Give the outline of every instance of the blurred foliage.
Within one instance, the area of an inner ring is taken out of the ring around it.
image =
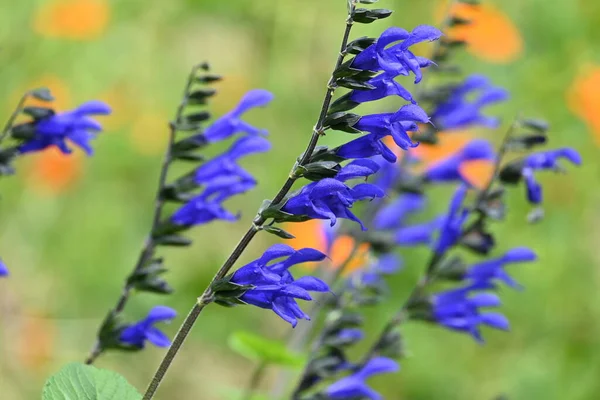
[[[1,115],[8,116],[24,89],[45,85],[52,89],[62,109],[92,98],[105,99],[116,109],[106,120],[107,131],[97,139],[95,157],[56,161],[56,155],[48,154],[20,161],[18,176],[0,181],[0,254],[11,270],[11,277],[0,281],[0,388],[2,399],[38,399],[45,378],[68,362],[82,360],[93,342],[95,330],[131,268],[150,224],[151,205],[169,118],[173,114],[189,67],[208,59],[216,72],[227,76],[214,103],[215,112],[226,112],[248,88],[263,87],[277,95],[273,106],[250,114],[249,122],[268,128],[275,148],[268,157],[249,159],[244,165],[261,180],[258,189],[230,203],[244,212],[240,223],[216,224],[196,229],[193,248],[188,251],[168,251],[169,278],[177,293],[167,298],[149,295],[135,297],[126,313],[136,319],[159,301],[180,311],[179,322],[248,225],[262,199],[274,194],[306,141],[317,116],[326,81],[335,57],[344,19],[345,1],[234,0],[220,1],[96,0],[0,1]],[[519,110],[551,121],[551,147],[570,145],[583,152],[584,167],[565,176],[545,176],[547,218],[541,224],[524,228],[527,210],[521,190],[511,194],[509,221],[501,226],[501,248],[526,244],[537,250],[541,261],[513,273],[527,288],[522,293],[503,292],[504,310],[513,325],[511,333],[485,332],[489,343],[480,347],[467,338],[427,326],[410,326],[405,330],[410,357],[403,361],[401,373],[375,380],[386,399],[488,399],[505,392],[512,399],[595,399],[600,388],[600,279],[597,246],[600,240],[599,166],[594,132],[600,83],[571,86],[592,74],[598,59],[600,4],[595,0],[490,1],[519,29],[524,51],[509,63],[494,64],[467,53],[462,58],[467,71],[484,73],[513,93],[512,101],[493,110],[504,116],[505,126]],[[232,387],[243,387],[254,365],[226,347],[228,334],[242,329],[279,339],[288,329],[275,315],[256,309],[211,307],[203,316],[160,392],[159,398],[223,399]],[[434,22],[441,6],[436,1],[382,0],[380,6],[397,10],[387,21],[357,28],[355,35],[379,34],[390,23],[408,28]],[[108,354],[97,365],[123,373],[138,389],[145,387],[163,351],[151,348],[137,354]],[[405,271],[392,282],[394,298],[368,316],[375,331],[405,295],[422,268],[425,251],[415,251],[407,260]],[[239,264],[259,254],[273,237],[261,234]],[[348,138],[331,134],[324,141],[337,144]],[[445,198],[449,191],[439,188],[433,198]]]

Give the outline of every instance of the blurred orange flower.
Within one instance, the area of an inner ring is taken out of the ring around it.
[[[567,95],[568,104],[571,111],[581,118],[587,124],[593,135],[598,145],[600,145],[600,66],[593,66],[577,76],[569,89]]]
[[[43,4],[38,10],[33,22],[34,28],[39,34],[49,37],[77,40],[92,40],[97,38],[103,34],[106,30],[110,16],[110,8],[107,0],[53,0]]]
[[[287,223],[284,229],[296,237],[294,239],[286,240],[285,243],[296,249],[308,247],[316,249],[327,254],[330,259],[332,268],[337,269],[345,263],[344,274],[348,274],[364,266],[368,262],[369,245],[365,243],[360,244],[357,248],[355,254],[350,258],[355,245],[355,240],[351,237],[347,235],[336,237],[328,254],[327,249],[327,239],[323,230],[323,222],[319,220],[309,220],[309,221],[298,223]],[[318,263],[306,263],[305,265],[314,268]]]
[[[422,162],[419,168],[425,169],[429,166],[442,160],[452,155],[461,149],[475,137],[472,133],[465,131],[442,132],[437,133],[438,143],[434,144],[421,143],[416,147],[409,151]]]
[[[472,22],[466,25],[459,25],[449,29],[445,32],[452,40],[466,41],[468,51],[477,57],[489,62],[498,63],[508,63],[518,58],[523,53],[523,40],[518,29],[506,14],[489,3],[478,5],[472,5],[464,3],[455,3],[450,11],[452,15]],[[442,2],[436,11],[436,15],[441,19],[448,6],[448,0]]]
[[[458,152],[476,137],[469,132],[463,131],[457,131],[453,132],[438,132],[438,143],[434,145],[423,143],[410,151],[422,162],[416,167],[418,171],[423,171],[430,166],[439,162],[449,157]],[[465,161],[460,165],[459,170],[460,174],[468,183],[477,188],[481,189],[487,186],[492,176],[494,167],[494,161],[490,160],[472,160],[470,161]]]
[[[32,188],[42,191],[49,194],[57,194],[67,189],[81,176],[82,168],[82,153],[77,151],[69,155],[64,154],[52,146],[38,154],[32,156],[33,161],[30,168],[28,180]]]
[[[51,360],[54,354],[56,333],[53,321],[49,319],[32,316],[23,317],[23,321],[19,327],[19,333],[16,338],[16,349],[19,361],[28,369],[37,370],[43,369]]]

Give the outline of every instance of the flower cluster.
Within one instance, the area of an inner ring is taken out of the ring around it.
[[[472,125],[478,125],[490,128],[496,128],[499,124],[499,120],[494,117],[485,116],[481,110],[488,105],[507,100],[509,96],[506,90],[492,85],[487,77],[480,75],[471,75],[461,83],[455,86],[446,100],[437,105],[432,114],[432,119],[438,128],[444,130],[452,130],[463,129]],[[471,102],[470,100],[474,93],[478,95]]]
[[[435,294],[431,298],[433,319],[440,325],[453,330],[466,332],[472,336],[479,342],[484,342],[478,327],[483,324],[498,329],[507,330],[509,326],[507,318],[499,313],[486,311],[482,312],[479,308],[496,307],[501,304],[498,296],[486,290],[495,288],[498,282],[502,282],[511,287],[518,288],[518,284],[512,279],[504,269],[508,263],[529,262],[536,260],[536,254],[530,249],[523,247],[513,249],[505,253],[502,257],[477,263],[466,269],[462,278],[465,283],[464,286]]]
[[[176,317],[177,313],[171,308],[163,306],[156,306],[150,310],[146,317],[138,322],[126,325],[122,327],[119,335],[119,339],[122,344],[136,348],[141,349],[145,347],[145,342],[147,341],[158,347],[168,347],[171,343],[169,338],[154,325],[160,322],[169,322]]]
[[[270,309],[293,327],[297,325],[298,319],[310,320],[309,316],[301,310],[295,299],[310,301],[312,298],[309,292],[325,292],[329,291],[328,285],[318,278],[307,276],[297,279],[289,272],[289,268],[300,263],[320,261],[327,256],[316,249],[306,248],[295,250],[289,246],[281,244],[277,244],[272,246],[259,258],[240,268],[236,272],[225,278],[226,282],[242,288],[231,296],[231,286],[227,286],[227,291],[215,290],[217,299],[230,300],[233,296],[243,304],[249,304],[266,309]]]
[[[90,116],[99,115],[109,115],[112,109],[106,104],[100,101],[90,101],[81,105],[73,110],[59,113],[49,112],[42,116],[27,124],[16,127],[18,131],[22,131],[26,129],[30,130],[29,137],[20,144],[18,148],[21,153],[25,153],[43,150],[51,146],[56,146],[63,154],[69,154],[73,151],[68,145],[68,141],[79,147],[90,156],[93,152],[90,142],[96,136],[96,132],[102,131],[102,126]]]

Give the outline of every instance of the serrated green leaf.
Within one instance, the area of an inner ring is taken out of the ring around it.
[[[301,354],[293,352],[287,348],[283,342],[267,339],[252,333],[243,331],[239,331],[232,334],[229,338],[229,345],[232,350],[249,359],[260,362],[264,362],[275,365],[295,367],[300,367],[304,365],[305,357]]]
[[[49,378],[45,384],[41,400],[138,400],[142,398],[138,391],[128,383],[126,379],[117,373],[109,370],[101,369],[91,366],[78,363],[72,363],[67,365],[54,375]]]

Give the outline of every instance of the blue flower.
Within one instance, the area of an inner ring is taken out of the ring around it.
[[[421,194],[405,193],[399,196],[394,200],[381,208],[374,217],[374,227],[379,230],[393,229],[401,227],[405,222],[406,217],[410,214],[420,211],[424,208],[426,201],[425,197]]]
[[[7,276],[9,273],[9,271],[5,264],[1,259],[0,261],[0,277],[5,276]]]
[[[242,267],[232,274],[230,282],[241,285],[251,285],[255,287],[247,291],[238,298],[244,302],[262,308],[271,309],[279,316],[294,327],[297,325],[297,319],[311,320],[309,316],[303,312],[297,304],[296,299],[313,300],[308,291],[325,292],[330,290],[326,283],[315,277],[307,276],[295,279],[289,271],[290,267],[299,263],[320,261],[327,257],[316,249],[306,248],[295,250],[289,246],[281,244],[277,244],[272,246],[258,259]],[[281,258],[285,259],[278,261],[274,261]]]
[[[354,90],[350,93],[349,98],[352,102],[361,103],[378,100],[386,97],[395,95],[400,97],[415,104],[417,103],[413,98],[412,94],[395,80],[394,77],[385,73],[383,73],[373,78],[366,82],[374,87],[373,89],[363,90]]]
[[[580,165],[582,161],[580,155],[575,149],[569,148],[563,148],[559,149],[534,153],[525,158],[523,168],[521,173],[525,180],[528,200],[533,204],[540,204],[543,198],[541,185],[535,180],[534,171],[548,169],[556,171],[561,171],[562,169],[559,163],[559,158],[565,158],[575,165]]]
[[[397,158],[393,151],[386,146],[381,140],[381,137],[375,134],[366,134],[345,144],[340,146],[335,149],[335,154],[346,159],[350,159],[369,158],[380,155],[387,161],[391,163],[396,163]]]
[[[144,348],[146,340],[158,347],[168,347],[171,343],[170,339],[154,325],[159,322],[168,322],[175,318],[176,314],[175,310],[165,306],[156,306],[149,311],[148,316],[136,323],[127,326],[121,331],[119,339],[121,343],[139,348]]]
[[[343,378],[329,386],[325,391],[328,397],[333,400],[362,399],[379,400],[384,398],[367,385],[365,381],[371,376],[386,373],[391,373],[399,370],[399,366],[397,362],[391,359],[383,357],[376,357],[371,359],[359,370],[348,376]]]
[[[245,170],[237,164],[238,159],[249,154],[267,151],[270,147],[270,143],[262,137],[245,136],[236,140],[232,146],[223,154],[218,156],[199,167],[194,174],[195,183],[203,186],[203,191],[178,209],[171,218],[172,222],[181,225],[195,225],[204,224],[217,219],[228,221],[236,221],[239,217],[222,207],[222,202],[235,195],[243,193],[253,188],[256,184],[256,180]]]
[[[474,125],[478,125],[490,128],[496,128],[499,124],[499,118],[485,116],[481,111],[485,106],[505,100],[509,97],[508,92],[504,89],[492,86],[487,77],[480,75],[471,75],[465,79],[465,81],[454,88],[447,100],[439,104],[432,114],[432,120],[436,126],[442,130],[447,130],[462,129]],[[474,93],[480,93],[473,101],[469,101],[472,97]]]
[[[421,80],[422,76],[420,69],[431,65],[431,61],[422,57],[415,56],[408,48],[413,45],[420,42],[437,40],[442,34],[440,30],[430,26],[422,25],[417,27],[410,33],[402,28],[394,27],[388,29],[382,33],[378,40],[355,57],[351,65],[354,69],[374,71],[374,72],[383,71],[391,77],[400,75],[407,76],[411,71],[415,76],[415,84]],[[394,42],[401,42],[391,46]]]
[[[467,193],[467,186],[461,185],[456,191],[451,201],[449,209],[442,225],[435,249],[436,254],[443,254],[451,247],[455,245],[462,235],[462,227],[469,214],[469,210],[462,209],[462,205]]]
[[[249,181],[254,179],[251,175],[236,163],[240,158],[255,153],[267,152],[271,147],[269,141],[261,137],[244,136],[236,140],[232,146],[224,153],[212,159],[199,167],[195,172],[195,182],[198,184],[210,185],[210,182],[218,178],[229,177],[237,177],[243,180]]]
[[[434,234],[444,222],[445,218],[443,217],[437,217],[428,222],[401,227],[394,232],[394,243],[400,246],[413,246],[421,244],[430,245],[433,241]]]
[[[265,106],[273,99],[273,95],[268,91],[260,89],[255,89],[246,93],[239,103],[233,110],[214,121],[205,131],[203,135],[208,142],[211,143],[226,139],[239,132],[244,132],[250,135],[257,135],[267,133],[264,131],[256,128],[242,120],[240,118],[245,112],[252,108]]]
[[[463,162],[477,160],[493,160],[495,157],[495,152],[493,147],[486,139],[474,139],[457,152],[450,156],[428,167],[424,174],[425,179],[434,182],[451,182],[460,181],[468,183],[461,173],[460,168]]]
[[[343,167],[334,178],[327,178],[308,184],[289,198],[281,210],[294,215],[302,215],[317,219],[330,219],[331,226],[335,225],[337,218],[346,218],[358,222],[363,230],[367,229],[358,218],[349,210],[356,201],[381,197],[386,194],[376,185],[366,183],[358,184],[351,188],[343,183],[350,179],[369,176],[375,173],[379,168],[378,164],[371,160],[356,160]]]
[[[496,307],[501,304],[499,299],[495,294],[487,292],[481,292],[481,290],[490,288],[489,285],[478,283],[467,286],[450,290],[433,295],[431,299],[433,310],[433,317],[438,324],[450,329],[467,333],[474,337],[478,342],[482,343],[483,339],[479,329],[480,325],[487,325],[496,329],[505,330],[509,330],[509,322],[505,316],[496,312],[482,312],[478,309],[486,307]]]
[[[385,275],[391,275],[397,272],[403,268],[403,261],[396,254],[390,253],[380,255],[380,256],[366,268],[361,269],[353,274],[348,281],[349,287],[353,289],[360,287],[377,287],[381,284]]]
[[[493,285],[493,280],[500,280],[510,287],[517,288],[521,287],[503,270],[507,263],[527,262],[536,260],[536,255],[531,249],[524,247],[512,248],[500,258],[488,260],[472,265],[465,274],[464,279],[469,279],[475,283],[488,284]]]
[[[396,113],[385,113],[362,116],[359,120],[353,127],[362,131],[369,132],[374,135],[376,139],[380,139],[386,136],[391,135],[395,143],[404,150],[417,146],[419,144],[413,142],[408,135],[407,131],[414,131],[418,129],[416,122],[425,123],[430,121],[425,111],[418,106],[413,104],[402,106]]]
[[[89,142],[96,136],[96,132],[100,132],[103,128],[98,122],[90,117],[93,115],[105,115],[110,114],[111,110],[107,104],[99,101],[89,101],[70,111],[55,114],[48,117],[34,121],[35,137],[27,141],[19,146],[19,151],[23,153],[38,151],[54,145],[64,154],[70,154],[73,150],[67,145],[67,141],[71,142],[81,148],[89,155],[93,154],[93,150]]]

